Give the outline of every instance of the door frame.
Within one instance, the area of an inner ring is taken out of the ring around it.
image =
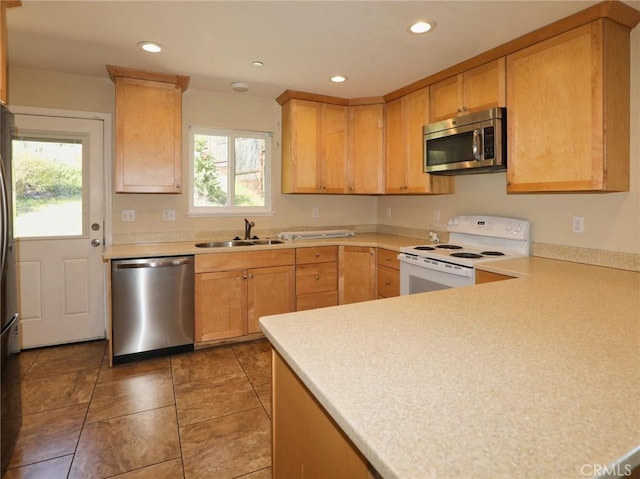
[[[112,133],[112,113],[76,111],[72,110],[54,109],[37,107],[8,105],[9,110],[15,114],[20,114],[41,116],[103,120],[103,182],[105,203],[104,208],[104,247],[110,246],[112,242],[112,179],[111,175],[113,158],[112,153],[113,138]]]

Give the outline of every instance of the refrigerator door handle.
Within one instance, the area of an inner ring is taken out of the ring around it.
[[[0,159],[0,181],[1,197],[0,201],[2,206],[0,214],[0,228],[1,242],[0,249],[1,247],[0,256],[0,272],[5,270],[4,269],[7,254],[8,238],[9,215],[8,206],[8,198],[5,168],[1,156]]]

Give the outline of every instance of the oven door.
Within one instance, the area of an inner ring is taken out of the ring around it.
[[[400,294],[404,295],[441,290],[451,288],[467,286],[474,284],[474,270],[469,268],[468,275],[463,275],[450,273],[431,269],[422,265],[414,264],[401,260],[400,263]]]

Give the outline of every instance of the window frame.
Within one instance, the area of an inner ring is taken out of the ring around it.
[[[243,216],[250,215],[257,216],[274,214],[271,203],[271,176],[272,144],[273,132],[241,130],[224,128],[195,126],[191,125],[189,129],[188,139],[189,143],[189,155],[188,216]],[[229,173],[227,186],[230,197],[228,202],[233,203],[235,196],[235,138],[253,138],[265,140],[264,185],[264,206],[198,206],[194,205],[195,181],[195,156],[195,135],[225,136],[229,137],[229,148],[228,167]]]

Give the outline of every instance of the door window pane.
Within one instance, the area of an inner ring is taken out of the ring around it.
[[[15,138],[12,142],[12,155],[13,183],[15,203],[14,210],[14,236],[21,237],[81,236],[83,232],[83,147],[82,140],[27,138]]]

